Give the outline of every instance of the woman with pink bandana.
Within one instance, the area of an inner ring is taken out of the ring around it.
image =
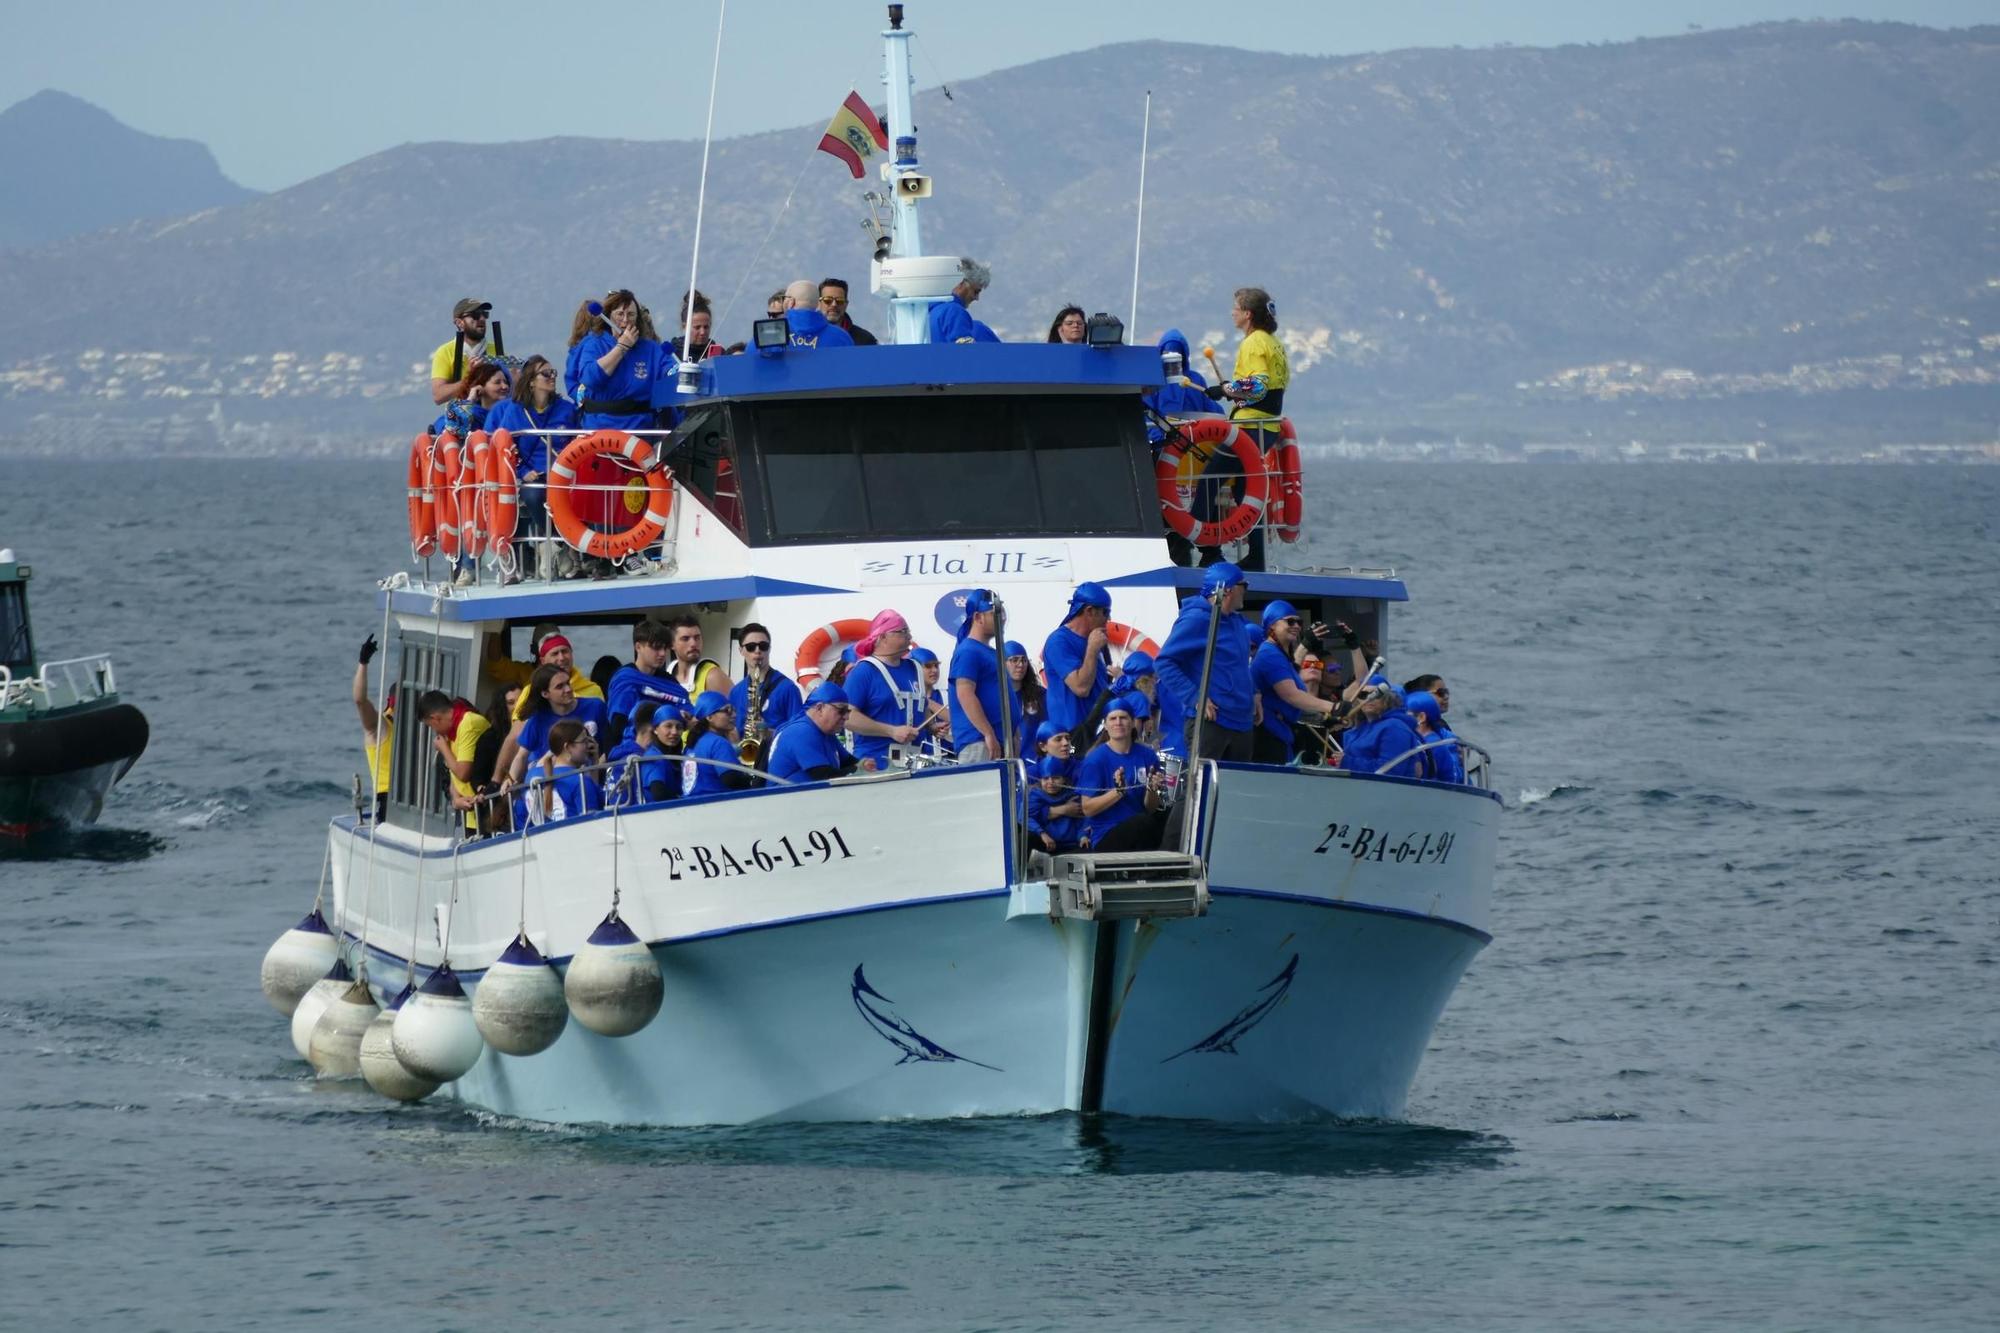
[[[875,761],[877,770],[903,763],[920,739],[924,694],[917,665],[907,660],[912,638],[908,623],[895,610],[884,610],[875,616],[866,635],[855,645],[856,661],[843,682],[851,707],[848,722],[857,758]]]

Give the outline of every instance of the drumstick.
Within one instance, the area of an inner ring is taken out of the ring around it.
[[[1211,371],[1218,383],[1225,382],[1215,357],[1215,351],[1212,345],[1204,345],[1202,352],[1211,367]]]

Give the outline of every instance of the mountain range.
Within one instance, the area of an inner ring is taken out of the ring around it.
[[[1228,360],[1231,291],[1252,284],[1272,291],[1295,368],[1294,411],[1698,400],[2000,386],[2000,26],[1955,30],[1860,22],[1793,22],[1617,44],[1300,57],[1158,41],[1118,44],[1010,69],[918,96],[918,139],[937,190],[924,222],[930,250],[977,255],[997,276],[977,312],[1010,337],[1039,339],[1061,304],[1128,313],[1143,95],[1153,92],[1138,330],[1148,340],[1175,324]],[[0,325],[0,427],[86,412],[311,419],[318,428],[412,424],[428,404],[417,362],[450,331],[449,306],[464,294],[495,302],[513,352],[559,349],[579,298],[619,285],[634,287],[667,324],[688,278],[700,143],[562,137],[501,145],[407,144],[290,188],[163,220],[148,194],[149,216],[0,253],[0,308],[37,314]],[[863,187],[815,148],[812,126],[717,142],[711,161],[699,283],[717,303],[725,336],[743,338],[769,292],[795,276],[841,275],[855,284],[855,318],[871,324]],[[202,149],[198,182],[225,184]]]

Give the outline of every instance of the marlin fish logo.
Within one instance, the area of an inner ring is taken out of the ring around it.
[[[996,1072],[1005,1072],[996,1067],[958,1055],[925,1037],[898,1014],[871,1005],[866,997],[870,997],[888,1007],[895,1003],[871,987],[864,974],[863,965],[856,965],[850,991],[857,1010],[872,1029],[904,1053],[897,1064],[914,1062],[967,1063]]]
[[[1301,956],[1295,953],[1282,971],[1258,990],[1271,993],[1244,1008],[1209,1036],[1160,1062],[1165,1063],[1189,1053],[1218,1053],[1237,1054],[1236,1042],[1256,1027],[1285,999],[1294,980]]]

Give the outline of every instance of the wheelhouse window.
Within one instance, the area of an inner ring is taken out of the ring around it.
[[[1123,395],[929,395],[757,402],[737,405],[759,469],[758,494],[751,497],[751,524],[761,542],[778,543],[890,537],[1009,535],[1154,535],[1159,525],[1147,506],[1151,478],[1137,404]]]
[[[735,446],[727,406],[710,405],[690,410],[675,431],[669,457],[678,485],[685,486],[706,502],[711,511],[740,535],[744,536],[744,513]]]
[[[0,584],[0,661],[16,676],[31,674],[33,669],[33,654],[26,603],[26,589],[23,583]]]

